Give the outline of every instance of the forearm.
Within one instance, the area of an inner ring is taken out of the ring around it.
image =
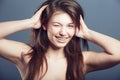
[[[120,41],[113,38],[109,36],[96,32],[92,30],[89,30],[88,33],[89,33],[85,38],[90,41],[100,46],[107,52],[111,54],[116,54],[114,55],[119,54],[120,56]]]
[[[28,29],[32,27],[33,25],[32,21],[29,19],[26,19],[24,20],[9,21],[5,22],[0,22],[0,38],[2,38],[6,36],[19,31]]]

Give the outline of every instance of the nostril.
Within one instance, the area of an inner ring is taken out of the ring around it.
[[[66,32],[63,30],[62,30],[58,33],[63,36],[64,35],[66,35]]]

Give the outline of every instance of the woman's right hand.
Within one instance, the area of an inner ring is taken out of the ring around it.
[[[30,17],[30,21],[32,21],[33,25],[32,24],[32,28],[37,29],[41,27],[41,23],[40,18],[43,11],[47,6],[46,4],[45,6],[44,6],[37,11],[32,17],[31,19]]]

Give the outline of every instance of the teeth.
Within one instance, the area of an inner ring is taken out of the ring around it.
[[[65,39],[67,38],[61,37],[57,38],[60,39]]]
[[[57,38],[60,40],[65,40],[65,38]]]
[[[65,41],[67,39],[64,37],[57,37],[57,39],[61,41]]]

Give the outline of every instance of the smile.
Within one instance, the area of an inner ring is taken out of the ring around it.
[[[62,37],[56,36],[58,42],[63,43],[65,43],[67,39],[66,37]]]

